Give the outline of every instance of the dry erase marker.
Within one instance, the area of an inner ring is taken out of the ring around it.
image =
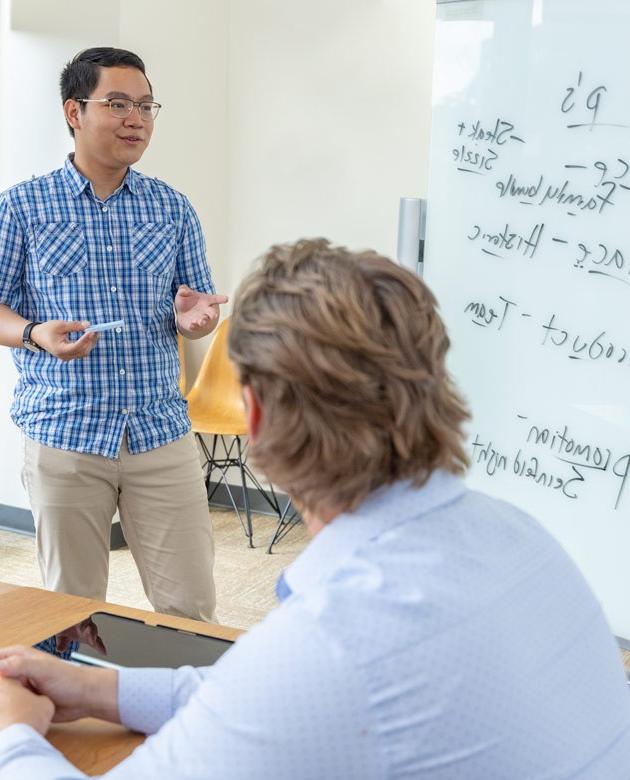
[[[85,329],[84,333],[101,332],[111,330],[120,327],[120,328],[124,327],[124,320],[118,320],[110,322],[97,324],[92,325]]]

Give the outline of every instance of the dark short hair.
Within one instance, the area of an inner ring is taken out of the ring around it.
[[[121,67],[130,67],[139,69],[146,78],[145,64],[139,56],[130,51],[111,47],[95,47],[81,51],[69,62],[65,66],[60,77],[60,90],[63,105],[69,99],[86,99],[92,94],[98,83],[100,68]],[[70,133],[74,138],[74,129],[68,125]],[[85,104],[81,104],[81,110],[85,110]],[[151,84],[147,78],[151,92],[152,90]]]

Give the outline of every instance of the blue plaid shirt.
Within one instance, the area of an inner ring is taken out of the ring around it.
[[[185,284],[200,292],[215,292],[206,260],[204,239],[198,219],[187,198],[160,181],[129,169],[123,184],[104,202],[96,197],[89,181],[78,172],[69,157],[62,169],[13,187],[0,196],[0,301],[29,320],[88,320],[93,323],[124,319],[124,328],[102,333],[93,351],[85,358],[64,362],[47,353],[33,353],[24,349],[12,350],[19,376],[10,416],[26,435],[48,446],[117,458],[125,427],[130,453],[144,452],[180,438],[191,428],[186,405],[178,389],[179,365],[173,304],[178,285]]]

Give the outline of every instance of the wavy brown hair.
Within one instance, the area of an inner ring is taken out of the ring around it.
[[[261,258],[260,267],[243,281],[236,296],[229,337],[230,354],[239,371],[242,384],[250,384],[262,406],[261,428],[250,450],[252,462],[307,510],[316,513],[323,509],[352,510],[376,487],[407,478],[420,487],[438,467],[459,474],[468,466],[461,427],[469,415],[445,369],[445,356],[450,344],[433,295],[421,280],[383,256],[371,251],[355,253],[321,239],[274,246]]]

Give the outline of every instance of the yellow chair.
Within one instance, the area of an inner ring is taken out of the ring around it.
[[[178,333],[178,351],[180,367],[179,384],[179,389],[182,396],[185,397],[187,385],[187,380],[186,363],[184,345],[184,340],[181,334]]]
[[[255,486],[274,512],[281,516],[281,511],[274,490],[270,488],[271,498],[246,463],[246,450],[241,443],[241,437],[247,434],[247,428],[240,384],[233,364],[229,358],[227,344],[230,318],[226,318],[217,328],[195,381],[186,399],[193,430],[206,460],[203,465],[209,503],[221,484],[225,486],[230,502],[240,521],[249,543],[253,548],[253,536],[250,501],[247,486],[248,480]],[[227,472],[230,467],[238,467],[241,475],[243,503],[247,519],[244,523],[227,478]],[[219,472],[219,478],[211,489],[211,477],[215,470]],[[203,435],[212,436],[212,446],[207,445]],[[233,437],[229,443],[225,437]]]

